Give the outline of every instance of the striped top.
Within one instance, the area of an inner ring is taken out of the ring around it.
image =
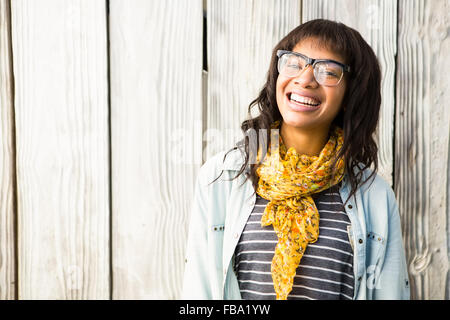
[[[316,242],[308,245],[297,269],[292,290],[287,299],[338,300],[336,299],[352,299],[354,291],[353,260],[353,251],[349,239],[348,227],[350,226],[350,221],[344,209],[343,203],[339,193],[339,184],[312,196],[320,215],[319,226],[319,237]],[[276,299],[271,274],[271,262],[274,254],[277,238],[272,226],[262,227],[260,221],[268,201],[257,195],[255,206],[245,226],[235,251],[235,267],[242,299]]]

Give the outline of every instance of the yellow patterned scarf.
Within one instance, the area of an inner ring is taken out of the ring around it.
[[[319,214],[311,195],[319,192],[339,183],[344,175],[344,162],[342,158],[337,162],[337,168],[335,179],[331,180],[331,167],[333,156],[339,152],[343,144],[343,130],[337,126],[331,126],[330,131],[330,138],[318,156],[299,155],[292,146],[288,151],[278,133],[274,135],[275,141],[279,140],[278,149],[276,143],[273,151],[269,149],[266,156],[256,172],[259,177],[259,183],[256,191],[262,198],[269,200],[261,220],[261,226],[272,225],[277,235],[278,240],[271,266],[271,271],[277,299],[285,300],[292,289],[293,281],[298,266],[308,244],[316,242],[319,234]],[[279,128],[280,121],[273,123],[272,128]],[[262,156],[258,153],[258,159]]]

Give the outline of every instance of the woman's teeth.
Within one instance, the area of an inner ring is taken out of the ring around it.
[[[290,98],[292,100],[299,103],[312,106],[317,106],[321,103],[313,99],[301,96],[297,94],[293,93],[291,93]]]

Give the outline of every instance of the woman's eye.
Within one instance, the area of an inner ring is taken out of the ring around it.
[[[326,71],[322,71],[322,74],[329,77],[337,77],[337,74],[332,72]]]
[[[287,67],[292,68],[298,69],[299,67],[299,65],[295,64],[291,64],[287,65]]]

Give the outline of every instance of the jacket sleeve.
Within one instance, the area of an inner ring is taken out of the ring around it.
[[[197,177],[195,185],[194,197],[191,209],[191,214],[185,260],[185,268],[183,282],[182,299],[212,299],[211,287],[208,283],[208,278],[207,239],[207,211],[206,186],[201,182],[202,168]]]
[[[379,276],[379,280],[374,291],[374,299],[381,300],[410,300],[410,289],[408,273],[405,254],[402,237],[401,223],[398,206],[392,189],[389,189],[390,203],[388,218],[388,233],[385,256],[381,268]]]

